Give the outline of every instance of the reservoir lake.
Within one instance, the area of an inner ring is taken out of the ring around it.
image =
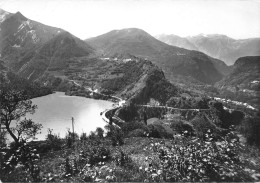
[[[82,97],[74,96],[68,96],[63,92],[57,92],[52,94],[32,99],[33,104],[36,104],[37,106],[36,112],[32,115],[26,115],[26,117],[31,119],[37,123],[41,123],[43,126],[41,133],[36,136],[38,140],[44,140],[46,137],[48,128],[53,129],[53,133],[58,134],[63,138],[66,134],[68,130],[72,131],[72,116],[74,119],[74,131],[80,135],[82,132],[86,132],[88,135],[90,131],[95,131],[97,127],[103,128],[107,124],[101,117],[100,113],[108,109],[112,108],[113,102],[101,100],[96,100]]]

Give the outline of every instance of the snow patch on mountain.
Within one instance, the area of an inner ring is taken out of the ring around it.
[[[0,23],[2,23],[6,18],[6,16],[10,14],[9,12],[5,12],[2,14],[0,14]]]

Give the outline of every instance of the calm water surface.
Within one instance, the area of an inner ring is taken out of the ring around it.
[[[62,92],[56,92],[56,93],[38,98],[32,99],[33,104],[35,104],[39,107],[33,115],[27,115],[27,118],[31,118],[35,122],[41,123],[43,125],[43,129],[41,130],[41,134],[37,135],[36,137],[41,140],[46,138],[47,133],[47,129],[49,128],[53,129],[53,133],[60,134],[60,137],[64,137],[66,133],[68,128],[72,130],[71,118],[74,117],[75,126],[74,128],[76,133],[80,134],[83,132],[89,133],[91,131],[95,131],[97,127],[104,127],[106,124],[101,117],[99,113],[107,109],[111,108],[113,103],[109,101],[89,99],[88,98],[73,96],[67,96]]]

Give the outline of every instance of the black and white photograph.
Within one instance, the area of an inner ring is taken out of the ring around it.
[[[260,182],[260,0],[0,0],[0,182],[163,182]]]

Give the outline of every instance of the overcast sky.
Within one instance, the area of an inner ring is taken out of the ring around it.
[[[162,33],[183,36],[196,35],[201,33],[210,34],[224,34],[237,39],[255,37],[260,37],[260,0],[0,0],[0,8],[13,13],[19,11],[25,16],[30,19],[49,25],[65,29],[75,35],[82,39],[99,35],[115,29],[130,28],[134,27],[142,29],[153,35],[162,34]]]

